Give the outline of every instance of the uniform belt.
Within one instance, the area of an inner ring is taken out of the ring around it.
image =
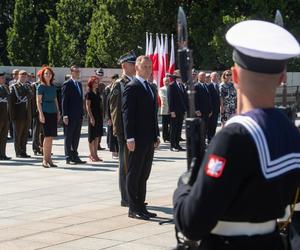
[[[0,103],[7,103],[7,98],[0,98]]]
[[[221,235],[224,236],[243,236],[261,235],[271,233],[275,231],[276,225],[276,220],[272,220],[270,221],[260,223],[240,222],[236,222],[218,221],[217,225],[215,227],[211,232],[211,234]]]

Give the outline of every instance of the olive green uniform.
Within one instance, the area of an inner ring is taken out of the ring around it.
[[[32,115],[32,107],[31,103],[32,99],[32,93],[31,86],[26,83],[23,84],[19,82],[18,82],[10,87],[11,99],[10,97],[11,107],[11,118],[13,122],[14,130],[14,144],[15,148],[16,156],[22,156],[26,155],[26,147],[28,135],[29,126],[31,121]]]
[[[0,85],[0,158],[5,157],[6,155],[6,146],[7,138],[9,123],[9,96],[10,98],[9,88],[5,85]]]
[[[122,97],[126,84],[130,82],[130,79],[125,75],[124,75],[116,81],[111,88],[111,92],[109,102],[109,107],[111,116],[113,131],[113,135],[117,137],[118,141],[119,151],[119,187],[121,194],[121,202],[128,203],[126,187],[126,177],[128,162],[128,154],[129,156],[128,149],[126,143],[124,132],[122,113]]]

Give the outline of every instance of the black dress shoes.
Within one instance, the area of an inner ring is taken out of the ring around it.
[[[145,206],[142,210],[144,214],[146,214],[148,217],[153,218],[157,217],[157,214],[156,213],[152,213],[147,210]]]
[[[83,161],[79,158],[77,158],[72,161],[76,164],[85,164],[86,162],[87,161]]]
[[[121,206],[124,207],[128,207],[129,205],[127,201],[122,200],[121,202]]]
[[[179,151],[185,151],[185,149],[180,146],[178,146],[177,149]]]
[[[32,156],[25,154],[27,153],[23,154],[16,155],[17,158],[29,158]]]
[[[180,150],[174,147],[171,147],[170,150],[174,152],[178,152]]]
[[[137,211],[129,210],[128,215],[128,217],[133,218],[145,220],[149,220],[151,218],[142,211]]]
[[[180,137],[179,141],[185,141],[185,139],[181,138]]]
[[[0,160],[10,160],[12,158],[10,157],[4,156],[0,156]]]

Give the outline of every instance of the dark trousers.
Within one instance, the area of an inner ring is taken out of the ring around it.
[[[164,141],[168,140],[169,142],[170,138],[170,115],[162,115],[162,136]]]
[[[176,117],[174,118],[171,117],[170,120],[170,131],[171,147],[177,148],[179,145],[179,141],[181,136],[181,132],[183,123],[183,119],[184,115],[182,114],[176,113]]]
[[[299,250],[300,248],[300,211],[294,211],[294,212],[291,223],[289,226],[289,238],[291,249],[292,250]]]
[[[111,126],[107,126],[107,144],[110,151],[111,152],[118,152],[118,142],[117,137],[113,135],[113,127]]]
[[[213,112],[212,116],[209,119],[208,124],[209,122],[208,129],[208,136],[207,136],[209,141],[211,140],[214,135],[215,135],[218,121],[219,113],[217,113]]]
[[[8,121],[0,121],[0,157],[6,156],[6,149],[7,137],[9,124]]]
[[[40,152],[43,146],[43,131],[42,126],[39,120],[39,118],[38,116],[36,117],[37,116],[33,117],[33,121],[32,126],[33,124],[32,137],[32,148],[34,152]]]
[[[82,119],[74,120],[73,120],[69,118],[69,122],[67,126],[65,124],[64,127],[64,137],[65,135],[64,141],[64,145],[65,155],[67,160],[72,160],[78,158],[78,153],[77,151],[79,143],[81,131],[82,123]]]
[[[127,192],[129,200],[129,208],[133,210],[139,210],[143,208],[145,200],[146,194],[146,189],[147,181],[150,175],[153,158],[154,152],[154,144],[153,143],[146,145],[138,145],[136,144],[134,152],[129,152],[129,156],[127,178]]]
[[[126,142],[124,138],[118,138],[119,156],[119,188],[121,195],[121,201],[126,202],[127,204],[128,200],[127,190],[126,181],[127,177],[126,177],[128,170],[128,164],[129,152],[127,147]]]
[[[14,140],[14,144],[16,155],[21,155],[26,154],[26,150],[27,140],[28,136],[29,124],[28,120],[14,120],[13,122]]]
[[[202,240],[200,244],[199,250],[284,250],[284,246],[281,238],[279,233],[275,232],[270,234],[265,235],[247,236],[234,236],[230,237],[226,236],[210,235]]]

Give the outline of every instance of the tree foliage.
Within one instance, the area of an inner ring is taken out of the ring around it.
[[[155,33],[174,34],[176,40],[176,23],[178,7],[182,6],[187,14],[189,33],[189,45],[193,50],[195,68],[222,70],[228,68],[232,65],[231,53],[232,49],[225,41],[225,33],[234,23],[248,19],[256,19],[273,21],[276,10],[281,10],[285,27],[289,30],[300,40],[300,0],[270,0],[266,1],[256,0],[232,0],[228,1],[208,0],[176,0],[172,1],[160,0],[58,0],[41,1],[37,0],[0,0],[1,11],[6,14],[0,17],[0,30],[8,30],[8,39],[0,31],[0,49],[7,45],[7,51],[0,53],[0,62],[7,63],[7,57],[12,64],[31,65],[38,65],[42,62],[58,66],[68,66],[75,63],[80,66],[99,67],[117,67],[117,59],[123,54],[134,49],[138,55],[145,52],[145,31],[152,32],[155,39]],[[289,70],[298,70],[300,63],[300,59],[293,59],[289,64]]]
[[[48,49],[49,55],[49,63],[56,66],[70,66],[70,64],[76,64],[83,67],[85,63],[86,44],[90,31],[90,22],[92,14],[93,0],[60,0],[56,6],[56,17],[50,19],[49,25],[47,26],[47,30],[49,37]]]

